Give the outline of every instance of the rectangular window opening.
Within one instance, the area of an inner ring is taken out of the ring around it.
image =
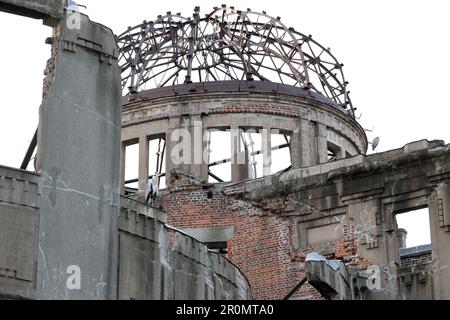
[[[271,135],[271,149],[272,147],[271,156],[271,174],[275,174],[283,172],[291,167],[291,156],[290,147],[291,135],[287,132],[283,132],[279,130],[272,130]]]
[[[159,136],[151,137],[149,141],[149,179],[153,179],[154,176],[156,176],[159,182],[159,190],[162,190],[166,188],[166,181],[165,177],[166,173],[166,143],[164,134]]]
[[[219,242],[207,242],[205,243],[207,246],[209,250],[222,254],[226,255],[228,253],[227,246],[227,242],[225,241],[221,241]]]
[[[231,134],[230,129],[224,128],[213,128],[208,130],[208,151],[208,164],[209,168],[208,177],[208,181],[211,183],[227,182],[231,181]]]
[[[427,207],[425,208],[417,209],[402,213],[395,214],[395,218],[397,225],[397,236],[399,247],[401,252],[407,252],[407,249],[416,248],[418,250],[425,250],[427,246],[431,249],[430,223],[429,218],[429,211]]]
[[[125,193],[128,194],[137,192],[138,188],[139,163],[139,145],[140,144],[137,143],[126,146],[125,149]]]

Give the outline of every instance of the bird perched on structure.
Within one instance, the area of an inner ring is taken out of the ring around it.
[[[154,200],[158,197],[159,193],[159,183],[160,175],[158,174],[154,174],[151,179],[148,180],[145,191],[145,203],[148,205],[153,205]]]

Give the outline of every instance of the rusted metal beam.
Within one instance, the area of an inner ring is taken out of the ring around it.
[[[284,300],[288,300],[307,282],[307,277],[304,277],[287,295],[282,299]]]
[[[200,10],[197,6],[192,17],[185,17],[168,13],[164,16],[160,15],[155,21],[145,21],[141,24],[130,28],[117,37],[120,54],[119,62],[122,72],[122,86],[124,93],[134,95],[146,90],[177,85],[225,81],[274,82],[296,87],[309,92],[315,92],[329,99],[354,116],[354,110],[348,94],[347,85],[342,69],[343,65],[331,54],[330,49],[323,46],[308,36],[285,26],[279,18],[274,18],[266,14],[250,10],[242,11],[236,10],[232,7],[222,6],[200,18]]]
[[[21,168],[19,169],[26,170],[30,162],[37,145],[37,138],[38,130],[37,128],[28,148],[24,158],[20,167]]]

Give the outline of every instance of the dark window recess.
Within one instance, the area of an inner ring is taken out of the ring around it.
[[[209,250],[222,254],[226,254],[228,253],[227,248],[227,242],[223,241],[224,242],[207,242],[206,244]]]

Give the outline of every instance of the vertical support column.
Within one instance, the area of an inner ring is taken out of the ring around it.
[[[397,274],[397,266],[400,265],[400,260],[398,243],[397,239],[396,228],[395,215],[393,211],[393,204],[388,205],[384,205],[382,208],[384,217],[384,235],[383,233],[384,240],[384,244],[386,256],[386,268],[388,268],[388,272],[393,275]],[[382,281],[382,287],[389,286],[393,289],[397,287],[397,281],[392,281],[391,277]]]
[[[166,138],[166,184],[168,185],[170,181],[171,177],[171,171],[179,167],[178,161],[179,159],[178,149],[175,148],[179,143],[179,138],[180,122],[181,124],[180,118],[170,118],[168,121],[168,126]]]
[[[450,182],[443,182],[441,183],[440,183],[437,190],[438,190],[438,201],[439,201],[438,205],[440,221],[440,226],[442,226],[448,233],[450,230]]]
[[[316,136],[317,142],[317,156],[318,162],[319,164],[328,162],[327,161],[327,149],[328,151],[327,142],[327,128],[324,124],[317,123],[317,128],[316,133],[317,131],[317,138]]]
[[[241,149],[241,136],[242,130],[236,126],[232,126],[231,129],[231,172],[232,182],[237,182],[248,178],[248,155],[246,151]]]
[[[434,281],[435,299],[442,300],[446,300],[450,299],[450,285],[446,280],[450,275],[450,250],[448,250],[448,245],[450,242],[450,181],[444,181],[439,183],[435,191],[429,199],[430,231],[432,243],[432,256],[434,263],[434,270],[433,277]]]
[[[301,158],[301,166],[304,167],[312,166],[317,164],[317,149],[316,132],[315,123],[307,120],[301,119],[301,151],[302,149]]]
[[[428,206],[430,226],[430,236],[431,240],[432,252],[433,270],[439,270],[438,272],[434,272],[433,277],[434,295],[434,299],[439,300],[443,299],[440,292],[441,292],[440,288],[442,284],[441,279],[440,265],[442,265],[440,258],[441,245],[440,240],[441,240],[440,231],[441,230],[440,225],[439,204],[440,202],[438,188],[437,188],[428,196]],[[446,249],[447,243],[443,243],[443,247]],[[447,275],[443,274],[442,277],[447,277]]]
[[[263,175],[266,176],[270,175],[271,173],[272,155],[271,151],[272,147],[271,140],[271,128],[269,127],[265,127],[267,128],[262,129],[261,135],[262,139],[263,161]]]
[[[201,115],[191,116],[191,130],[190,130],[192,138],[191,146],[192,150],[191,159],[193,160],[190,171],[194,175],[198,177],[203,180],[208,181],[208,175],[207,166],[203,159],[203,153],[206,147],[206,144],[203,127],[202,119]],[[206,170],[204,169],[206,165]]]
[[[139,158],[138,191],[138,197],[143,199],[149,175],[149,141],[147,136],[141,136],[139,139]]]
[[[292,169],[296,169],[301,168],[302,164],[302,149],[301,128],[301,120],[298,120],[298,124],[296,129],[292,132],[290,147],[291,163]]]
[[[120,159],[120,192],[122,195],[125,194],[125,178],[126,158],[126,147],[124,142],[121,142]]]
[[[340,143],[339,149],[337,153],[337,159],[345,159],[346,157],[346,152],[344,147],[342,146],[344,145],[341,140]],[[342,139],[343,138],[339,139],[342,140]]]
[[[117,293],[118,249],[118,221],[120,206],[121,98],[120,74],[117,61],[117,47],[114,35],[111,30],[99,24],[92,23],[87,16],[80,14],[80,28],[69,29],[64,18],[55,31],[54,52],[54,69],[47,79],[48,86],[40,110],[39,158],[42,166],[41,183],[42,192],[39,219],[36,288],[34,299],[61,299],[74,300],[97,299],[116,299]],[[80,42],[80,37],[86,41]]]

